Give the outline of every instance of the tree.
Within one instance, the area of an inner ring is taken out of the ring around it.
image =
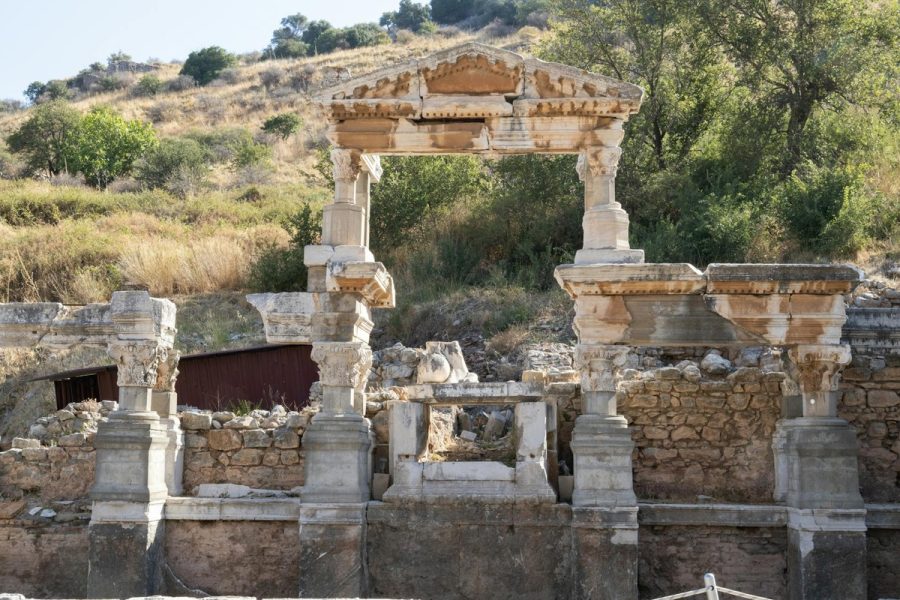
[[[350,48],[374,46],[382,44],[390,43],[390,38],[386,32],[378,25],[374,23],[360,23],[344,29],[344,37]]]
[[[46,89],[46,84],[39,81],[34,81],[27,86],[23,93],[28,100],[33,104],[37,102]]]
[[[398,11],[383,13],[379,23],[390,31],[395,32],[402,29],[407,29],[416,33],[427,31],[433,28],[433,24],[430,18],[430,10],[429,5],[419,4],[410,0],[400,0]]]
[[[135,165],[135,178],[149,189],[163,188],[180,197],[188,196],[204,183],[209,172],[210,153],[199,143],[193,139],[173,138],[162,139],[158,146],[149,149]]]
[[[457,23],[466,19],[475,14],[475,0],[430,0],[430,10],[432,19],[437,23],[445,25],[449,25]]]
[[[132,60],[132,56],[120,50],[109,55],[107,59],[107,63],[110,67],[119,62],[129,62]]]
[[[192,77],[198,85],[204,86],[216,79],[223,70],[234,65],[236,61],[235,57],[219,46],[212,46],[197,51],[191,52],[180,71],[180,75],[187,75]]]
[[[758,102],[784,110],[784,155],[782,175],[790,174],[803,158],[807,125],[816,109],[848,102],[868,104],[874,88],[892,69],[895,75],[898,62],[897,41],[900,19],[895,3],[863,3],[845,0],[703,0],[698,11],[707,29],[740,68],[741,82],[758,94]]]
[[[286,140],[290,136],[297,132],[302,124],[300,117],[293,113],[283,113],[269,118],[262,124],[262,130],[268,133],[279,136],[282,140]]]
[[[137,120],[126,121],[122,116],[108,108],[98,107],[91,110],[81,121],[74,140],[76,168],[84,175],[87,183],[104,190],[116,178],[130,173],[135,162],[146,151],[157,144],[156,135],[151,125]]]
[[[319,45],[319,38],[326,32],[335,28],[327,21],[321,20],[309,22],[300,39],[309,47],[311,54],[315,55],[321,52]]]
[[[267,51],[273,58],[296,58],[308,55],[308,44],[301,39],[308,24],[308,19],[303,15],[298,13],[281,19],[281,27],[273,32],[272,38]]]
[[[65,172],[73,172],[77,134],[81,120],[80,114],[62,101],[50,101],[34,108],[30,117],[6,139],[11,152],[22,154],[28,167],[34,172],[45,171],[49,177]]]

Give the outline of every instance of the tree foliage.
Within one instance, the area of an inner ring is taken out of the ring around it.
[[[76,170],[74,163],[76,151],[78,130],[81,123],[81,116],[77,111],[62,101],[51,101],[36,106],[27,120],[7,138],[7,143],[11,151],[23,155],[30,170],[34,172],[44,172],[49,176]]]
[[[105,107],[96,107],[84,116],[77,128],[74,142],[76,170],[83,174],[88,183],[104,190],[114,179],[130,173],[136,160],[157,143],[156,134],[150,124],[137,120],[125,120],[121,115]]]
[[[386,12],[382,14],[379,24],[389,29],[389,31],[394,32],[405,29],[417,33],[422,33],[433,30],[434,26],[431,20],[430,7],[425,4],[420,4],[411,0],[400,0],[399,7],[397,11]]]
[[[198,85],[204,86],[216,79],[223,70],[234,65],[236,61],[235,57],[219,46],[212,46],[197,51],[191,52],[185,62],[179,74],[192,77]]]
[[[263,124],[261,128],[267,133],[279,136],[284,141],[299,130],[302,124],[302,119],[294,113],[282,113],[268,118]]]
[[[177,196],[186,197],[204,185],[210,169],[209,165],[212,158],[208,150],[195,140],[182,138],[165,138],[156,146],[149,149],[137,163],[135,167],[135,178],[148,189],[165,189]]]

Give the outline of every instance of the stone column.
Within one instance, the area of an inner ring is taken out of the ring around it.
[[[579,155],[577,167],[578,173],[585,186],[585,213],[583,219],[584,241],[583,248],[576,253],[574,264],[623,263],[641,263],[644,259],[643,250],[630,250],[629,239],[629,221],[628,214],[615,199],[615,180],[618,162],[622,151],[618,146],[601,146],[588,148]]]
[[[300,597],[364,597],[366,593],[366,579],[364,575],[365,535],[366,530],[365,509],[370,497],[370,486],[373,437],[368,419],[364,418],[364,388],[372,362],[372,351],[364,342],[314,342],[312,358],[318,364],[322,389],[322,409],[311,421],[304,435],[305,472],[300,519],[300,546],[301,550]]]
[[[631,458],[634,445],[625,418],[616,414],[615,385],[616,371],[625,366],[629,350],[627,346],[579,344],[576,349],[576,365],[581,372],[582,390],[582,414],[576,420],[571,446],[574,457],[574,479],[573,506],[636,507],[636,499],[633,489],[632,463]]]
[[[788,507],[789,552],[788,557],[790,598],[797,600],[811,600],[821,598],[866,599],[866,535],[864,504],[859,489],[856,434],[847,422],[837,417],[837,384],[841,368],[850,361],[850,347],[835,345],[802,345],[790,348],[788,355],[797,378],[803,405],[803,417],[781,420],[775,442],[776,464],[782,466],[781,481],[775,492],[783,497]]]
[[[581,343],[576,348],[576,366],[581,372],[582,396],[582,413],[576,420],[571,447],[574,456],[573,529],[578,574],[579,596],[611,600],[621,598],[637,598],[638,524],[637,519],[638,507],[633,488],[632,453],[634,446],[625,418],[616,414],[616,375],[627,364],[629,348],[624,346]]]
[[[333,261],[350,261],[373,262],[374,258],[367,247],[368,225],[368,196],[369,174],[362,167],[362,155],[357,151],[341,149],[334,149],[331,154],[335,187],[334,202],[324,208],[322,244],[334,248]]]
[[[180,352],[173,350],[167,350],[165,359],[160,362],[157,379],[152,395],[152,409],[159,415],[161,423],[166,430],[167,440],[165,463],[165,480],[169,496],[180,496],[183,491],[183,455],[184,435],[180,427],[180,421],[177,415],[177,394],[175,390],[175,385],[178,374],[177,364],[180,358]]]
[[[94,501],[89,531],[90,541],[88,583],[88,598],[118,598],[159,594],[163,556],[164,520],[163,509],[167,493],[165,478],[165,453],[168,440],[165,428],[151,408],[152,391],[157,377],[157,367],[167,351],[155,341],[119,341],[109,344],[109,354],[118,365],[119,410],[110,414],[108,421],[100,424],[96,437],[96,474],[91,496]]]

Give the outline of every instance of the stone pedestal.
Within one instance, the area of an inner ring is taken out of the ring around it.
[[[90,541],[88,582],[88,598],[117,598],[154,595],[160,593],[164,527],[162,513],[167,491],[165,480],[167,433],[155,412],[117,412],[111,414],[108,421],[100,424],[96,437],[96,474],[91,496],[94,501],[89,529]]]
[[[152,408],[160,417],[160,422],[166,433],[167,441],[165,453],[165,482],[169,496],[179,496],[183,493],[184,434],[180,427],[180,421],[177,415],[177,394],[173,391],[154,391],[152,395]]]
[[[865,510],[789,509],[788,520],[788,587],[790,600],[822,600],[826,599],[863,600],[867,599],[867,554]]]
[[[369,501],[373,439],[368,420],[354,413],[335,415],[320,413],[311,421],[304,434],[303,445],[305,456],[305,481],[302,494],[303,502],[357,503]]]
[[[575,482],[572,500],[573,506],[598,507],[636,507],[637,501],[633,489],[632,460],[633,443],[625,418],[621,416],[607,416],[583,414],[576,420],[571,447],[574,457],[574,470]]]
[[[572,507],[573,554],[575,574],[572,597],[581,600],[636,600],[638,596],[638,523],[637,518],[638,510],[636,506],[627,508],[592,508]]]
[[[366,504],[308,504],[305,499],[300,511],[299,541],[300,545],[300,576],[299,597],[326,598],[358,598],[367,596],[367,578],[364,558],[366,534]]]

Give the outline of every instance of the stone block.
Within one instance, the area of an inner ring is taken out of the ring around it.
[[[63,436],[59,438],[58,442],[59,446],[64,447],[79,447],[85,445],[85,435],[82,433],[75,433]]]
[[[272,438],[270,438],[266,431],[262,429],[250,429],[242,431],[243,443],[244,448],[267,448],[272,445]]]
[[[236,466],[253,466],[258,465],[261,463],[263,455],[263,451],[258,449],[250,448],[244,448],[234,453],[230,458],[230,464]]]
[[[242,445],[242,437],[240,432],[232,429],[224,429],[220,430],[213,430],[209,432],[208,439],[209,446],[211,450],[227,451],[240,449]]]
[[[202,435],[194,434],[190,433],[186,433],[184,438],[185,440],[185,447],[195,449],[200,449],[208,447],[208,441],[206,436]]]
[[[274,446],[281,449],[292,449],[300,447],[300,438],[293,430],[286,428],[281,428],[274,431]]]
[[[888,408],[896,406],[900,403],[900,395],[896,392],[889,390],[869,390],[867,396],[869,406],[873,408]]]
[[[40,440],[28,438],[17,438],[12,439],[11,448],[16,449],[36,448],[40,448],[41,445]]]
[[[212,414],[208,413],[190,412],[185,412],[180,414],[181,425],[183,429],[190,430],[209,430],[212,425]]]
[[[22,449],[22,457],[29,462],[39,462],[48,460],[48,449],[39,447],[40,448],[28,448]]]

